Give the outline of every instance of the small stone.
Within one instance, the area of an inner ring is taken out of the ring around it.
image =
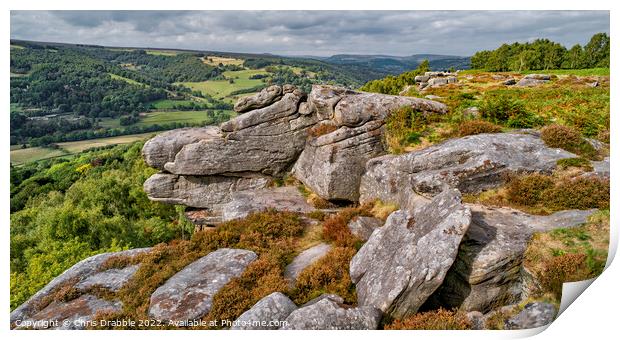
[[[505,321],[505,329],[527,329],[541,327],[550,324],[554,319],[557,312],[555,306],[549,303],[536,302],[527,304],[519,314]]]
[[[343,306],[329,299],[323,299],[309,306],[297,309],[290,314],[285,321],[285,325],[281,329],[312,330],[362,330],[377,329],[382,316],[381,311],[375,308],[369,306],[352,308],[353,307]]]
[[[280,292],[275,292],[259,300],[252,308],[245,312],[238,318],[234,322],[230,330],[271,330],[279,328],[281,324],[297,307],[292,300]]]

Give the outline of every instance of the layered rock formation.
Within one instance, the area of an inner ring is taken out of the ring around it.
[[[291,85],[279,86],[275,85],[238,102],[235,109],[242,114],[216,127],[182,129],[165,132],[148,141],[143,148],[144,158],[149,165],[162,171],[145,181],[144,187],[150,199],[167,203],[205,209],[210,221],[220,221],[226,204],[232,202],[234,193],[267,188],[274,177],[281,177],[292,168],[295,176],[323,199],[356,201],[359,195],[358,187],[368,159],[386,153],[382,141],[383,124],[391,112],[403,106],[408,106],[425,113],[446,113],[446,105],[424,99],[357,92],[332,86],[314,86],[309,96]],[[262,201],[257,209],[273,207],[274,202]]]
[[[436,113],[441,114],[446,112],[446,105],[425,99],[353,92],[318,86],[313,88],[309,100],[316,109],[319,116],[330,119],[329,123],[335,130],[325,134],[311,137],[293,169],[293,175],[324,199],[355,201],[359,198],[359,184],[367,160],[386,153],[383,139],[383,126],[390,113],[403,106],[408,106],[425,113]]]

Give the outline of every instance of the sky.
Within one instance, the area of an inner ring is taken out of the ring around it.
[[[378,54],[403,56],[424,53],[468,56],[479,50],[496,48],[505,42],[525,42],[540,38],[547,38],[569,47],[577,43],[585,45],[594,33],[604,32],[609,34],[610,20],[609,11],[11,11],[11,39],[92,44],[110,46],[175,48],[231,52],[267,53],[285,55],[303,55],[326,56],[337,54]]]

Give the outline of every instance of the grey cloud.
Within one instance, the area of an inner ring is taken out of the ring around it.
[[[536,38],[548,38],[561,43],[568,47],[576,43],[585,44],[593,33],[609,31],[609,11],[604,11],[11,11],[11,38],[20,39],[122,46],[179,48],[224,51],[309,55],[327,55],[339,53],[407,55],[418,53],[432,53],[469,55],[478,50],[494,48],[505,42],[526,41]]]

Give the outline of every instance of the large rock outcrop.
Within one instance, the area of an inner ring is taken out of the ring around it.
[[[396,109],[406,106],[425,113],[442,114],[447,110],[444,104],[425,99],[358,92],[338,87],[315,85],[309,95],[291,85],[273,85],[253,96],[242,98],[234,108],[242,114],[216,127],[181,129],[165,132],[148,141],[143,148],[144,157],[148,164],[161,170],[146,181],[144,187],[150,199],[171,204],[181,204],[206,210],[209,223],[222,220],[223,206],[232,202],[233,193],[248,192],[266,188],[274,177],[281,177],[294,167],[294,175],[323,199],[356,201],[359,196],[359,182],[368,159],[385,153],[382,138],[385,119]]]
[[[306,131],[314,122],[312,117],[301,116],[297,111],[298,105],[306,95],[302,91],[297,90],[286,94],[278,101],[269,106],[254,110],[236,117],[226,122],[221,125],[221,136],[205,139],[183,146],[176,155],[173,162],[169,162],[164,165],[164,169],[170,173],[182,175],[210,175],[233,174],[252,172],[270,175],[281,175],[290,167],[305,145]]]
[[[464,193],[475,193],[498,186],[504,183],[507,173],[527,173],[531,172],[550,173],[556,166],[557,159],[577,157],[565,150],[547,147],[539,137],[526,133],[499,133],[497,134],[482,134],[453,139],[421,150],[401,155],[386,155],[369,160],[366,165],[366,171],[361,180],[360,189],[360,202],[373,201],[377,199],[398,204],[402,207],[408,206],[413,198],[419,195],[432,196],[440,192],[446,185],[458,189]]]
[[[156,320],[182,322],[196,320],[207,314],[210,310],[214,295],[233,278],[240,276],[248,265],[257,258],[256,254],[249,250],[221,248],[203,257],[184,268],[169,279],[152,294],[150,301],[149,315]]]
[[[485,313],[501,306],[516,303],[523,298],[524,285],[523,278],[523,257],[529,241],[534,232],[544,232],[559,228],[567,228],[582,225],[597,210],[572,210],[557,212],[547,216],[530,215],[510,208],[492,208],[479,205],[467,204],[472,213],[472,222],[460,245],[457,258],[447,274],[441,287],[437,289],[427,303],[428,308],[446,307],[450,308],[457,307],[467,311],[479,311]]]
[[[148,252],[151,248],[138,248],[124,251],[99,254],[82,260],[55,278],[21,305],[11,312],[10,317],[11,324],[15,324],[18,320],[22,321],[31,319],[42,320],[53,320],[61,322],[68,318],[75,318],[86,320],[96,312],[96,308],[89,309],[85,307],[105,305],[117,306],[117,302],[106,303],[94,297],[86,297],[74,302],[70,301],[62,303],[51,301],[50,307],[44,305],[46,300],[58,290],[74,288],[80,291],[85,291],[96,285],[114,291],[120,289],[133,275],[137,269],[136,265],[123,268],[118,268],[102,270],[102,265],[109,259],[113,257],[133,257]]]
[[[412,211],[400,210],[391,214],[383,227],[376,229],[369,239],[353,258],[350,265],[350,275],[356,286],[359,305],[375,307],[397,319],[403,318],[416,313],[426,300],[442,283],[446,274],[456,258],[461,241],[468,229],[471,221],[471,211],[462,205],[460,193],[454,189],[448,189],[435,197],[431,202]]]

